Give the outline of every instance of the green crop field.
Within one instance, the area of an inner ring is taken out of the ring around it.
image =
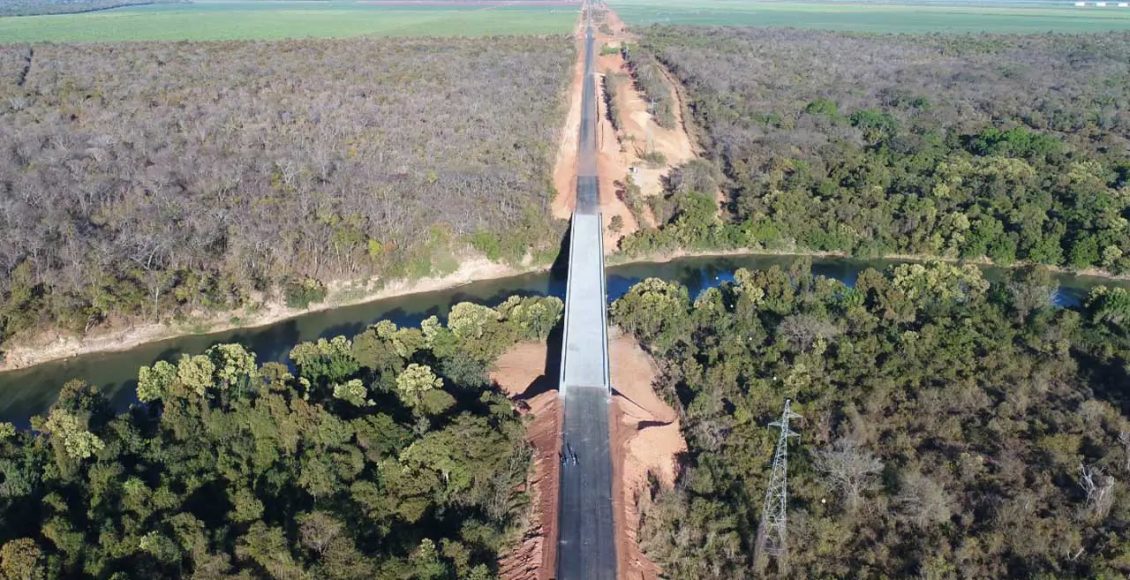
[[[609,0],[611,6],[629,26],[657,23],[701,25],[733,25],[814,28],[868,32],[994,32],[1027,33],[1052,31],[1063,32],[1082,32],[1116,30],[1130,30],[1130,8],[1116,7],[1117,0],[1111,0],[1108,7],[1099,8],[1090,0],[1085,8],[1076,8],[1071,0],[1041,2],[951,3],[912,3],[894,4],[888,3],[731,0]]]
[[[285,2],[238,1],[130,7],[89,13],[0,18],[0,43],[48,41],[61,42],[81,41],[278,39],[282,38],[374,36],[476,36],[514,34],[556,34],[569,32],[577,20],[578,8],[569,6],[379,6],[350,1]]]

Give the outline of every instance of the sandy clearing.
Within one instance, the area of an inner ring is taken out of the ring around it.
[[[614,481],[613,495],[617,517],[616,528],[620,578],[658,578],[661,570],[640,551],[637,539],[639,524],[639,499],[647,490],[649,475],[653,475],[662,487],[669,489],[674,486],[678,470],[678,457],[688,449],[682,437],[677,413],[657,396],[652,387],[658,373],[656,365],[634,338],[614,330],[610,335],[609,352],[612,364],[611,377],[616,392],[613,399],[611,427]]]
[[[603,230],[605,253],[609,254],[618,250],[619,239],[639,229],[638,223],[630,210],[617,194],[618,186],[617,182],[623,180],[627,173],[627,168],[619,139],[608,118],[607,106],[603,98],[603,90],[604,74],[598,74],[597,88],[601,93],[598,97],[598,133],[599,147],[597,160],[600,192],[600,210],[602,214],[604,230]],[[613,216],[620,216],[623,224],[619,232],[613,232],[610,227]]]
[[[601,90],[598,100],[601,144],[598,161],[601,191],[601,209],[605,216],[605,245],[607,254],[618,250],[619,240],[642,227],[656,227],[655,219],[647,209],[644,213],[644,224],[639,224],[626,205],[617,195],[617,190],[622,189],[629,176],[629,168],[633,168],[632,181],[639,185],[643,196],[660,195],[663,190],[663,179],[673,168],[695,157],[698,149],[688,134],[683,121],[681,99],[676,111],[676,125],[674,129],[661,128],[647,111],[647,103],[632,82],[623,82],[613,97],[621,113],[621,130],[614,131],[608,117],[603,95],[603,79],[606,74],[628,74],[628,69],[621,53],[616,52],[609,54],[597,54],[595,67],[601,81],[598,86]],[[613,34],[596,33],[596,45],[616,47],[635,40],[615,13],[608,10],[606,20]],[[665,156],[665,164],[653,167],[641,161],[641,157],[652,150]],[[620,232],[614,233],[607,229],[614,215],[620,215],[625,225]],[[670,76],[665,74],[668,88],[680,100],[681,95]]]
[[[531,505],[521,537],[512,550],[502,555],[499,560],[500,577],[505,580],[549,580],[555,574],[557,508],[559,481],[559,464],[562,418],[561,408],[557,391],[543,388],[554,379],[545,376],[547,349],[546,343],[524,342],[514,346],[500,357],[491,373],[491,377],[516,404],[522,414],[527,417],[526,439],[534,447],[534,467],[525,484],[531,495]]]
[[[623,138],[628,145],[626,154],[628,167],[637,167],[633,179],[640,188],[643,196],[659,195],[663,190],[662,180],[671,170],[696,156],[696,148],[684,128],[681,101],[675,109],[676,124],[674,130],[659,126],[647,109],[647,102],[631,83],[624,83],[617,96],[623,115]],[[666,157],[663,165],[653,167],[642,161],[641,157],[652,150]],[[678,98],[678,92],[671,83],[670,77],[665,74],[668,89]],[[628,70],[622,63],[623,71]]]

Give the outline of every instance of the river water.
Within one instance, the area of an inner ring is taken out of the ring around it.
[[[25,369],[0,373],[0,419],[26,428],[30,416],[44,413],[54,401],[63,383],[77,377],[100,387],[117,409],[124,409],[135,401],[137,368],[161,360],[175,360],[183,353],[198,354],[215,343],[240,342],[257,353],[261,362],[284,361],[291,348],[299,342],[340,335],[351,337],[378,320],[389,319],[401,325],[414,325],[432,314],[444,319],[451,305],[465,301],[494,305],[511,295],[553,295],[563,298],[565,287],[564,272],[553,271],[471,283],[454,289],[403,296],[311,313],[264,326],[201,335],[185,336],[147,344],[119,352],[95,353],[47,363]],[[610,301],[622,296],[633,284],[649,276],[680,282],[688,287],[693,297],[705,289],[732,280],[734,271],[740,268],[765,269],[775,265],[786,267],[798,259],[791,256],[686,257],[663,263],[641,263],[613,266],[608,269],[607,289]],[[891,261],[870,261],[836,258],[813,259],[813,273],[838,279],[852,286],[860,272],[869,267],[881,269],[891,265]],[[1102,279],[1062,275],[1056,302],[1067,307],[1077,306],[1091,287],[1103,283]],[[999,269],[985,268],[987,279],[999,279],[1005,274]]]

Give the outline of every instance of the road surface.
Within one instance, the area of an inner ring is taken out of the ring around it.
[[[614,579],[617,574],[612,502],[612,473],[609,438],[609,398],[605,389],[584,387],[571,389],[565,400],[563,453],[566,457],[566,463],[561,469],[559,512],[559,538],[557,558],[557,577],[561,580],[589,579],[593,580]],[[576,465],[571,462],[575,454]]]
[[[568,283],[559,392],[564,399],[562,458],[558,512],[557,579],[562,580],[599,580],[616,578],[617,567],[612,498],[612,468],[609,431],[610,391],[608,367],[606,298],[602,226],[599,208],[595,133],[596,121],[595,80],[593,72],[593,34],[590,21],[586,27],[581,123],[578,156],[577,202],[570,234]]]

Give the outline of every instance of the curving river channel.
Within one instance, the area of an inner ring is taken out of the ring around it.
[[[340,335],[352,336],[378,320],[389,319],[401,325],[414,325],[432,314],[445,318],[451,305],[465,301],[494,305],[514,294],[564,296],[565,281],[562,272],[542,272],[473,283],[447,290],[409,295],[311,313],[261,327],[240,329],[210,334],[185,336],[147,344],[125,351],[88,354],[0,374],[0,420],[26,427],[31,416],[45,412],[54,401],[62,384],[77,377],[100,387],[120,411],[136,401],[134,392],[138,367],[163,359],[172,361],[182,353],[199,353],[215,343],[240,342],[256,352],[261,362],[284,361],[290,349],[299,342]],[[663,263],[638,263],[609,267],[607,286],[610,301],[620,297],[635,283],[647,277],[678,281],[689,287],[692,297],[703,290],[733,279],[733,274],[738,268],[765,269],[775,265],[785,267],[799,259],[794,256],[686,257]],[[870,267],[884,269],[894,261],[833,258],[813,258],[813,273],[838,279],[852,286],[860,272]],[[1061,275],[1057,304],[1069,307],[1078,305],[1089,289],[1106,281],[1096,278]],[[992,280],[1005,275],[1001,269],[985,268],[986,277]]]

